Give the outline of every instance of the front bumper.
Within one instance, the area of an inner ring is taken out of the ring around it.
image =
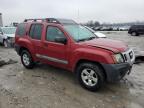
[[[103,68],[104,68],[106,73],[108,83],[109,82],[116,82],[120,80],[128,73],[130,73],[132,67],[133,66],[128,63],[122,63],[120,64],[102,64]]]

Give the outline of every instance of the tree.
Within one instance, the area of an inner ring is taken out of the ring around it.
[[[100,23],[97,21],[91,21],[93,20],[89,21],[84,25],[91,27],[95,27],[100,26]]]
[[[100,23],[97,21],[94,22],[94,27],[96,27],[100,26]]]

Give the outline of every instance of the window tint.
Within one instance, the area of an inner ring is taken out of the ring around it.
[[[35,25],[32,25],[30,31],[30,36],[33,37],[33,33],[34,31]]]
[[[58,28],[53,26],[48,26],[47,31],[46,40],[51,41],[53,41],[54,42],[56,37],[65,37],[63,32]]]
[[[41,39],[42,29],[42,25],[40,24],[34,24],[31,26],[30,33],[31,38],[40,40]]]
[[[18,27],[17,33],[15,33],[19,36],[24,36],[25,34],[25,24],[19,24]]]
[[[89,30],[84,27],[85,26],[77,25],[64,25],[64,27],[67,31],[73,38],[75,41],[85,40],[95,37],[94,33],[93,33]]]

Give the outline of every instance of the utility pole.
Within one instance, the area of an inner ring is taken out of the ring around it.
[[[3,26],[2,14],[1,12],[0,15],[0,26]]]

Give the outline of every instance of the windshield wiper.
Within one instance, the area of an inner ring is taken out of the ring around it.
[[[86,40],[91,40],[97,38],[95,37],[91,37]]]
[[[88,40],[86,39],[81,39],[77,40],[77,42],[84,41]]]

